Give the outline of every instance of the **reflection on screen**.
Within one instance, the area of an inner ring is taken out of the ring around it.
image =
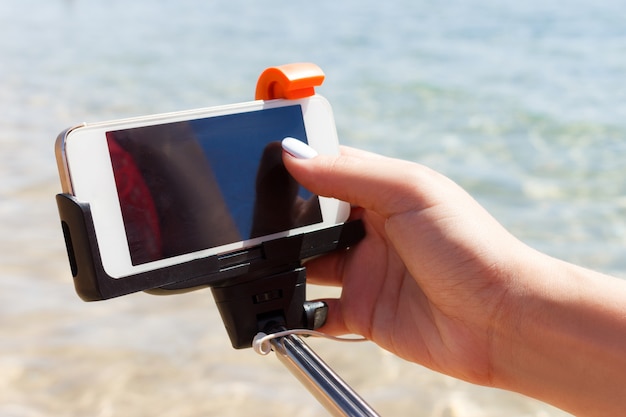
[[[280,141],[288,136],[307,141],[300,105],[284,107],[153,126],[106,132],[132,263],[135,265],[249,239],[321,222],[322,217],[318,198],[299,186],[287,172],[282,163]]]

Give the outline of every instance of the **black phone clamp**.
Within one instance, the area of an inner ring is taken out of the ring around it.
[[[316,231],[271,240],[254,247],[221,255],[215,255],[121,278],[112,277],[104,269],[95,232],[90,205],[68,194],[58,194],[56,198],[76,291],[86,301],[103,300],[140,291],[156,293],[171,293],[202,287],[210,287],[233,347],[238,349],[251,347],[255,336],[260,332],[270,334],[293,329],[316,329],[325,323],[327,311],[326,303],[306,301],[306,270],[302,261],[335,250],[350,248],[365,236],[361,221],[353,221]],[[361,398],[294,333],[271,339],[271,348],[282,362],[333,416],[378,416],[376,412]],[[279,98],[296,99],[314,95],[314,88],[324,81],[324,73],[316,64],[299,63],[267,68],[257,81],[256,100],[267,100]]]

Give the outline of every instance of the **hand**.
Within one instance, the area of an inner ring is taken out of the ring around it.
[[[489,384],[492,372],[490,360],[492,333],[498,331],[499,316],[507,314],[505,298],[514,276],[508,263],[512,256],[519,257],[530,250],[509,234],[465,192],[450,180],[425,167],[344,147],[340,157],[321,156],[308,160],[297,159],[285,153],[284,160],[289,172],[311,192],[342,199],[362,208],[354,210],[353,216],[363,219],[367,233],[363,241],[347,252],[333,254],[307,263],[308,274],[312,283],[343,286],[340,300],[326,300],[329,305],[328,321],[323,330],[333,334],[352,333],[363,335],[388,350],[404,358],[472,382]]]
[[[341,298],[328,301],[329,312],[324,331],[335,334],[353,333],[362,335],[403,358],[467,381],[516,391],[542,400],[579,415],[621,415],[626,404],[626,282],[560,261],[531,249],[512,236],[461,188],[445,177],[423,166],[343,147],[339,156],[322,155],[300,160],[284,152],[284,164],[296,180],[314,193],[347,201],[354,205],[353,216],[363,220],[367,234],[363,240],[347,251],[330,254],[306,263],[311,283],[342,286]]]

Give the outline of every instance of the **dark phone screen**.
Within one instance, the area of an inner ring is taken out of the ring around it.
[[[288,136],[307,141],[301,107],[294,105],[284,107],[136,128],[112,131],[106,133],[132,264],[136,265],[288,230],[293,228],[323,222],[318,198],[299,186],[283,167],[280,141]]]

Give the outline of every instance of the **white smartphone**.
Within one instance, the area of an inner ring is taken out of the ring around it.
[[[322,96],[316,95],[305,99],[260,101],[92,124],[85,124],[69,130],[57,139],[56,153],[63,191],[90,205],[96,237],[104,270],[113,278],[121,278],[198,259],[251,247],[268,240],[327,228],[345,222],[349,213],[349,205],[345,202],[313,195],[295,182],[283,166],[280,142],[286,137],[293,137],[307,143],[320,154],[338,154],[338,139],[330,105]]]

